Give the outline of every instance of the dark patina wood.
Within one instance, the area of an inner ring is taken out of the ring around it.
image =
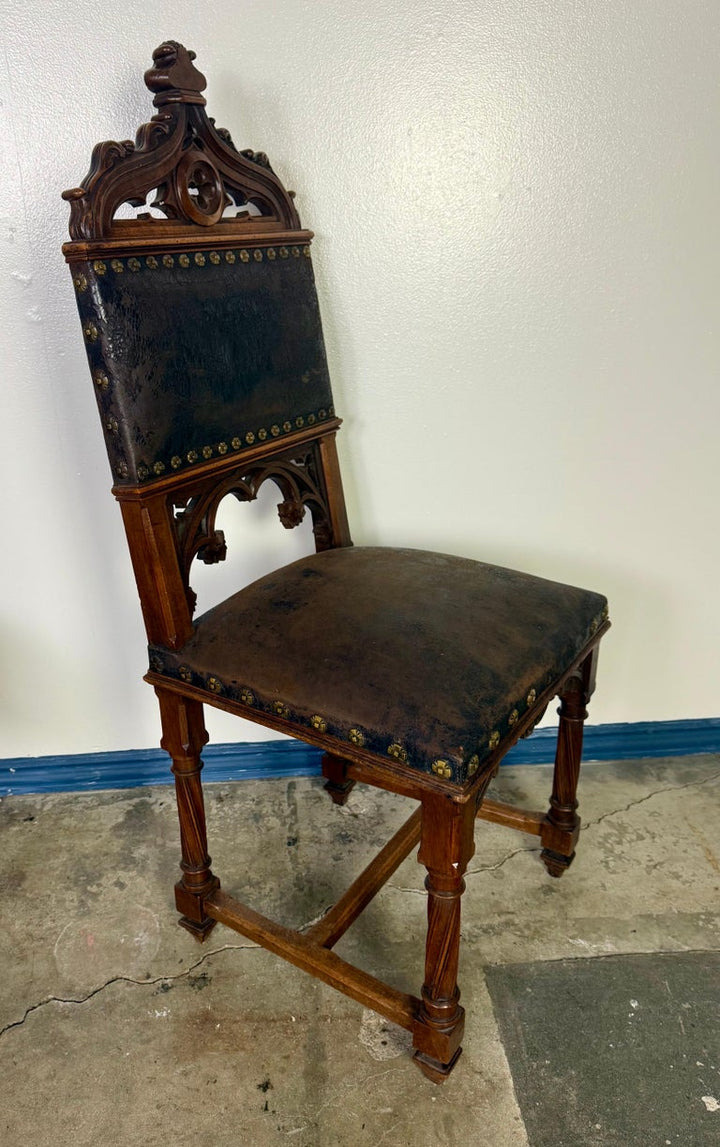
[[[291,529],[310,514],[317,553],[347,549],[351,544],[335,441],[340,422],[330,404],[320,414],[283,421],[272,412],[259,432],[216,441],[171,460],[129,469],[118,458],[113,436],[122,430],[107,398],[114,384],[113,340],[90,309],[82,324],[116,483],[112,489],[120,504],[146,628],[153,654],[146,680],[154,686],[160,704],[162,744],[172,759],[180,826],[182,876],[174,891],[182,925],[200,940],[220,921],[412,1032],[416,1063],[433,1082],[443,1082],[460,1056],[464,1019],[457,981],[463,875],[474,852],[475,820],[486,820],[539,836],[548,872],[560,876],[573,860],[580,827],[576,798],[586,706],[594,688],[598,642],[610,624],[602,614],[551,675],[532,687],[518,681],[520,701],[478,755],[433,760],[432,769],[418,770],[400,742],[381,753],[367,745],[364,730],[351,728],[345,738],[319,713],[303,724],[284,702],[258,707],[248,688],[230,695],[218,677],[200,678],[190,665],[170,673],[171,654],[189,649],[194,633],[195,596],[190,582],[193,560],[215,563],[225,559],[226,541],[216,525],[217,508],[227,494],[248,502],[268,480],[279,488],[279,521]],[[102,295],[111,273],[124,285],[135,273],[236,263],[274,265],[308,256],[312,232],[302,229],[294,202],[261,152],[237,151],[227,131],[216,128],[205,112],[205,80],[183,45],[168,41],[157,49],[145,78],[158,112],[131,141],[98,143],[83,184],[63,194],[71,205],[70,242],[64,246],[81,308]],[[201,779],[201,752],[207,740],[202,707],[207,703],[324,749],[323,770],[331,800],[343,805],[357,781],[417,799],[419,807],[326,915],[303,934],[274,923],[222,891],[209,857]],[[338,957],[331,950],[395,870],[419,844],[418,861],[427,869],[427,931],[424,981],[419,997],[400,992]],[[501,759],[519,737],[529,735],[556,694],[562,702],[552,798],[547,814],[483,799]],[[146,211],[133,220],[115,217],[123,203],[142,208],[151,190],[162,219]]]

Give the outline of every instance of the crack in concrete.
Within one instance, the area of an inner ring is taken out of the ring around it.
[[[701,780],[688,782],[681,785],[669,785],[650,792],[643,797],[632,801],[624,807],[607,812],[596,819],[588,822],[583,827],[583,831],[596,826],[605,820],[611,817],[627,811],[636,806],[646,802],[656,796],[668,792],[674,792],[695,787],[700,787],[720,778],[720,772],[716,772],[710,776]]]
[[[191,974],[204,963],[212,957],[228,950],[258,949],[260,946],[254,943],[237,945],[226,945],[203,954],[200,959],[182,972],[168,975],[162,975],[146,980],[138,980],[128,976],[118,975],[111,978],[103,984],[95,988],[82,998],[67,998],[52,996],[28,1007],[21,1019],[11,1022],[0,1030],[0,1038],[11,1030],[23,1026],[31,1014],[51,1003],[81,1005],[89,1001],[115,983],[127,983],[139,986],[153,986],[159,983],[179,980]]]

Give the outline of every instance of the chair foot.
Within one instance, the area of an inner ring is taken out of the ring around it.
[[[445,1082],[453,1070],[462,1052],[462,1047],[458,1047],[448,1064],[444,1064],[420,1051],[414,1051],[413,1060],[424,1075],[434,1083],[441,1084]]]
[[[179,925],[192,934],[198,942],[202,943],[208,936],[216,924],[216,920],[206,917],[203,921],[199,922],[194,921],[185,916],[181,916],[178,921]]]
[[[546,848],[541,851],[541,858],[550,876],[556,878],[560,878],[567,870],[570,866],[575,856],[574,850],[570,855],[563,855],[552,850]]]
[[[325,789],[335,804],[340,806],[345,805],[356,781],[348,776],[348,762],[327,753],[322,757],[322,773],[326,780]]]
[[[344,783],[339,784],[329,779],[324,786],[325,790],[330,796],[332,800],[336,805],[343,806],[347,803],[350,793],[354,787],[356,782],[353,780],[348,780]]]

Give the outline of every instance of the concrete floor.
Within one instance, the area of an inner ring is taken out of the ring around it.
[[[0,1008],[0,1140],[5,1147],[76,1145],[203,1147],[287,1145],[291,1147],[399,1146],[524,1147],[529,1143],[485,982],[485,966],[642,952],[720,949],[719,757],[585,765],[580,791],[584,828],[575,865],[560,882],[549,879],[538,859],[535,839],[480,822],[463,905],[462,994],[468,1014],[463,1056],[448,1084],[438,1089],[406,1057],[407,1037],[377,1016],[218,925],[203,947],[176,925],[172,899],[178,852],[172,790],[164,788],[7,798],[0,803],[3,852]],[[292,927],[311,922],[325,910],[407,815],[409,801],[358,787],[344,809],[334,808],[315,779],[213,785],[206,788],[213,865],[227,890]],[[424,928],[423,870],[411,857],[338,945],[338,952],[400,988],[417,992],[421,981]],[[492,795],[545,808],[551,777],[546,767],[502,768]]]

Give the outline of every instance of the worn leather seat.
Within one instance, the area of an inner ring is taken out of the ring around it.
[[[603,618],[606,602],[601,595],[472,560],[436,553],[399,548],[349,547],[313,555],[263,577],[195,620],[193,636],[179,652],[151,645],[151,669],[247,705],[248,715],[272,714],[291,725],[296,736],[308,727],[458,783],[464,782],[501,743],[524,713],[554,684],[587,643]]]

